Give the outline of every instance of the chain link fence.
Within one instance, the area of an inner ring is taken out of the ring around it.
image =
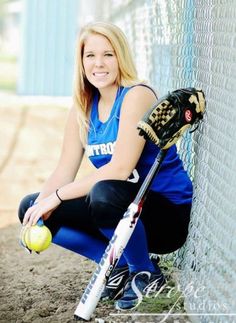
[[[194,201],[191,216],[188,239],[185,245],[175,256],[175,261],[181,268],[180,284],[184,293],[187,310],[193,321],[201,322],[228,323],[236,322],[236,203],[234,199],[236,195],[236,33],[236,2],[232,0],[172,0],[168,1],[158,0],[108,0],[104,3],[99,17],[114,22],[122,28],[128,37],[133,51],[140,77],[153,85],[157,92],[161,96],[177,88],[193,86],[202,88],[206,95],[207,105],[207,111],[204,121],[194,134],[186,133],[180,145],[179,152],[186,168],[194,184]]]
[[[185,166],[194,183],[194,200],[188,239],[184,247],[175,255],[177,263],[181,268],[180,284],[185,296],[186,307],[193,320],[204,322],[236,322],[236,216],[236,106],[236,2],[228,0],[189,0],[167,1],[160,0],[152,1],[126,1],[110,0],[104,4],[104,18],[114,22],[122,28],[130,40],[140,77],[153,84],[160,96],[178,88],[191,86],[202,88],[206,95],[207,105],[207,111],[204,122],[194,134],[187,133],[181,143],[179,151]]]

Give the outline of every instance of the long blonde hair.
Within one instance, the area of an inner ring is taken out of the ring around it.
[[[91,23],[82,28],[80,32],[77,44],[74,82],[73,101],[78,113],[78,122],[79,124],[81,141],[85,146],[86,142],[89,122],[89,114],[91,107],[92,100],[95,89],[93,85],[89,83],[85,75],[83,64],[83,55],[85,42],[88,36],[92,34],[98,34],[107,38],[111,44],[115,52],[118,61],[119,71],[118,77],[116,81],[118,86],[131,86],[139,83],[137,73],[128,42],[123,32],[114,24],[106,22],[94,22],[96,23]]]

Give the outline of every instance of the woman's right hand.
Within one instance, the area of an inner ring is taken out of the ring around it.
[[[23,221],[23,225],[27,225],[30,226],[35,225],[40,218],[44,219],[42,220],[47,220],[51,215],[54,210],[59,206],[61,202],[58,198],[55,192],[53,193],[47,197],[35,203],[30,207],[28,209],[25,214]]]

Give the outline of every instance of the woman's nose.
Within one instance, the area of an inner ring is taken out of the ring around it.
[[[101,57],[97,57],[95,61],[95,65],[98,67],[99,67],[103,66],[104,62],[103,64],[103,59]]]

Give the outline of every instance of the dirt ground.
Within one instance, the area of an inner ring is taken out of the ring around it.
[[[39,255],[35,254],[29,255],[19,246],[18,239],[20,228],[17,218],[17,208],[22,196],[32,192],[39,191],[44,181],[53,169],[59,156],[63,131],[67,110],[68,102],[60,101],[56,104],[39,99],[32,104],[29,98],[11,98],[0,94],[0,323],[7,323],[15,322],[52,323],[57,322],[66,323],[73,322],[73,314],[80,297],[90,278],[95,266],[92,262],[76,254],[62,248],[53,245],[47,250]],[[160,318],[148,316],[142,317],[134,314],[130,316],[114,316],[120,314],[114,309],[112,304],[99,304],[92,318],[93,322],[159,322]],[[89,165],[85,162],[82,167],[81,174],[91,171]],[[164,322],[188,322],[181,319],[169,318]]]

